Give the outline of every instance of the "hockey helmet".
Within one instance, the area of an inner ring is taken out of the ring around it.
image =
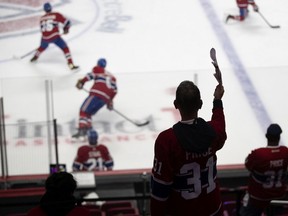
[[[94,145],[98,144],[97,143],[98,137],[98,133],[95,131],[97,130],[91,129],[87,131],[87,135],[89,143],[89,144]]]
[[[105,68],[107,63],[106,60],[107,59],[101,58],[100,58],[97,63],[98,66],[104,68]]]
[[[43,7],[44,11],[47,12],[51,12],[52,8],[51,4],[48,2],[44,4]]]

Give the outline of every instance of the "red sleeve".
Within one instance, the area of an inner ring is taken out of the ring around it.
[[[215,142],[213,144],[213,148],[217,150],[221,149],[223,146],[227,138],[225,118],[223,110],[222,101],[220,100],[215,100],[213,103],[212,117],[210,123],[214,129],[217,135]]]
[[[253,167],[253,161],[256,161],[254,160],[253,159],[253,151],[246,157],[245,162],[245,167],[249,170],[251,170]]]
[[[64,25],[70,21],[68,20],[61,14],[56,12],[55,14],[56,16],[56,21],[63,24]]]
[[[93,79],[95,79],[95,76],[96,78],[98,74],[102,74],[104,73],[104,69],[97,66],[96,66],[91,70],[93,71],[89,73],[80,81],[83,83],[84,83]]]
[[[107,161],[112,159],[109,152],[107,147],[103,145],[102,146],[101,144],[97,146],[97,149],[101,152],[101,156],[104,161]]]
[[[155,142],[154,151],[154,161],[153,168],[152,172],[154,177],[160,179],[166,183],[169,184],[173,182],[173,165],[170,163],[173,161],[170,149],[171,149],[170,144],[170,143],[174,142],[176,143],[177,141],[172,129],[169,129],[165,131],[161,133],[160,133]]]
[[[269,169],[269,154],[267,150],[269,150],[266,148],[259,148],[252,150],[248,155],[245,160],[245,167],[250,171],[254,170],[259,172],[266,171],[266,169]],[[263,169],[264,167],[264,171]]]
[[[154,162],[152,172],[153,184],[160,184],[164,185],[163,189],[168,199],[170,187],[173,182],[173,165],[170,163],[174,160],[170,158],[172,154],[170,150],[171,149],[170,144],[173,142],[177,142],[176,138],[173,134],[172,128],[162,132],[161,132],[157,138],[155,142],[154,151]],[[167,203],[163,196],[163,200],[159,200],[159,198],[154,197],[152,192],[151,202],[150,202],[151,216],[165,216],[166,214],[168,202]]]
[[[76,161],[82,163],[83,163],[89,159],[89,154],[88,156],[89,148],[90,147],[84,146],[83,146],[79,148],[77,153],[77,157]]]

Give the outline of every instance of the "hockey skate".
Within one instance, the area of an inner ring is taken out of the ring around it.
[[[233,19],[235,18],[231,15],[229,15],[226,17],[226,21],[225,22],[227,23],[229,19]]]
[[[72,134],[72,138],[74,138],[78,139],[78,138],[87,136],[87,130],[89,129],[85,128],[79,128],[77,133],[73,135]]]
[[[33,57],[30,61],[31,63],[32,61],[32,63],[37,61],[38,57],[37,56],[33,56]]]
[[[74,64],[70,63],[68,65],[71,70],[77,72],[79,70],[79,66],[75,66]]]

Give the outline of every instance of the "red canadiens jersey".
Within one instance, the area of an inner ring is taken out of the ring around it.
[[[71,22],[64,17],[64,16],[59,13],[55,12],[50,12],[52,13],[47,13],[41,17],[40,22],[41,29],[42,35],[42,39],[50,41],[50,40],[54,40],[55,38],[59,37],[59,25],[63,25],[63,28],[69,28],[70,23]]]
[[[276,198],[280,198],[284,196],[286,187],[284,181],[286,174],[288,163],[288,148],[284,146],[266,146],[268,147],[255,149],[247,157],[245,163],[246,167],[250,172],[250,176],[248,188],[248,191],[251,196],[257,199],[264,200],[270,200]]]
[[[117,89],[116,78],[110,73],[103,68],[96,66],[95,66],[92,71],[92,72],[87,74],[85,78],[81,81],[84,83],[90,80],[94,80],[94,84],[90,90],[90,94],[99,97],[105,101],[107,103],[111,101],[117,93]]]
[[[247,8],[249,4],[254,5],[255,5],[255,4],[254,0],[236,0],[237,4],[239,8]]]
[[[152,191],[151,208],[151,216],[162,216],[166,215],[181,216],[199,215],[203,216],[214,215],[222,215],[222,202],[218,184],[216,178],[217,173],[216,166],[217,159],[216,152],[223,147],[226,139],[225,122],[224,116],[222,108],[213,109],[212,121],[204,124],[210,125],[216,135],[208,148],[200,153],[185,151],[179,142],[174,127],[166,130],[160,133],[155,142],[154,155],[154,163],[152,171],[151,186]],[[199,142],[196,143],[200,146]]]
[[[113,160],[106,146],[99,144],[95,146],[89,145],[83,146],[78,149],[77,155],[73,165],[73,169],[76,171],[81,171],[79,170],[88,171],[95,171],[108,170],[112,170],[114,163],[113,165]]]

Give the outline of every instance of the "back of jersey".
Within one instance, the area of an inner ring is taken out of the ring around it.
[[[52,13],[47,13],[41,17],[40,21],[40,25],[43,39],[48,41],[53,40],[58,37],[60,36],[59,29],[59,25],[65,25],[65,22],[69,22],[59,13],[55,12],[50,12]]]
[[[251,172],[251,176],[249,180],[249,193],[255,197],[261,199],[268,199],[281,198],[285,193],[285,189],[286,187],[284,182],[286,174],[288,163],[288,148],[284,146],[275,146],[277,147],[267,146],[269,147],[261,148],[257,149],[251,152],[246,159],[245,166],[246,164],[247,169]]]

